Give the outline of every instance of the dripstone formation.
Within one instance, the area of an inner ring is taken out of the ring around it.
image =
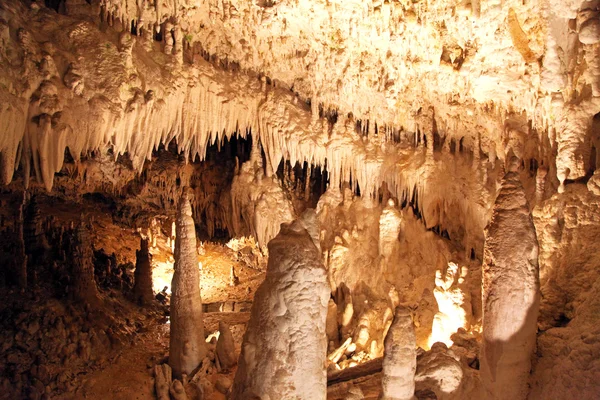
[[[316,225],[306,223],[310,218],[306,215],[290,224],[282,224],[279,234],[268,243],[269,258],[265,280],[256,293],[250,319],[244,339],[230,399],[247,400],[259,398],[282,399],[322,400],[326,398],[326,385],[325,360],[327,348],[327,338],[325,328],[330,289],[327,283],[327,276],[313,238],[318,231]]]
[[[492,218],[485,230],[485,238],[483,273],[483,342],[481,354],[481,377],[487,399],[526,399],[529,391],[528,382],[531,366],[531,355],[535,351],[539,296],[538,243],[528,203],[519,176],[518,170],[519,160],[512,159],[508,170],[501,183],[501,187],[494,205]]]
[[[178,378],[185,374],[190,374],[201,362],[206,354],[206,347],[203,324],[202,302],[200,291],[200,274],[197,257],[195,228],[189,198],[185,190],[179,204],[179,209],[176,222],[176,229],[175,250],[174,254],[175,262],[171,289],[172,293],[170,307],[171,328],[170,333],[169,361],[174,377]]]
[[[389,330],[385,340],[385,351],[383,363],[382,378],[382,400],[410,400],[414,399],[415,385],[415,374],[417,366],[416,340],[412,318],[409,311],[402,307],[396,307],[394,320]]]
[[[149,252],[148,243],[148,239],[140,238],[140,250],[136,250],[136,267],[134,277],[134,297],[137,302],[143,305],[147,305],[151,303],[154,298],[152,286],[152,256]]]
[[[72,260],[73,258],[72,268],[73,284],[71,294],[73,299],[89,303],[91,305],[96,305],[99,301],[97,288],[94,276],[93,253],[89,236],[89,228],[82,222],[75,228],[74,242],[74,246],[72,250]]]

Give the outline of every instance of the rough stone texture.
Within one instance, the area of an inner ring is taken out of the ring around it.
[[[223,322],[219,322],[219,337],[216,346],[216,355],[218,358],[220,365],[222,369],[228,369],[232,367],[236,364],[237,360],[235,354],[235,345],[232,333],[228,325]]]
[[[461,328],[469,329],[472,316],[472,308],[470,294],[465,285],[465,279],[468,272],[467,267],[460,267],[456,264],[451,262],[448,265],[444,276],[440,270],[436,271],[436,287],[433,292],[439,311],[434,317],[432,328],[432,333],[429,342],[430,346],[439,341],[443,342],[449,346],[452,344],[450,337]]]
[[[493,399],[526,399],[529,390],[528,381],[531,365],[531,358],[535,349],[539,298],[538,244],[535,229],[527,200],[517,171],[519,162],[513,159],[503,180],[494,206],[492,218],[485,231],[486,239],[484,250],[483,279],[483,345],[481,355],[481,375],[486,398]]]
[[[600,236],[600,196],[591,192],[582,184],[568,185],[563,195],[554,195],[540,207],[534,210],[534,220],[540,245],[540,279],[542,296],[538,323],[540,331],[537,344],[537,359],[533,367],[531,399],[544,399],[569,400],[575,398],[583,400],[595,400],[600,392],[600,311],[600,278],[598,274],[600,243],[596,238]]]
[[[328,303],[328,309],[326,323],[326,330],[328,341],[328,350],[331,351],[339,346],[339,337],[338,314],[338,309],[336,304],[334,300],[330,299]]]
[[[199,366],[206,354],[206,348],[203,325],[202,304],[200,290],[200,274],[197,257],[195,228],[189,198],[184,188],[184,193],[181,197],[176,223],[175,257],[174,272],[171,287],[172,294],[170,305],[171,328],[170,333],[169,363],[175,377],[179,377],[183,374],[190,374],[192,370]]]
[[[415,383],[414,378],[417,366],[416,340],[412,318],[409,311],[405,308],[401,307],[396,307],[394,320],[385,339],[385,348],[382,375],[382,394],[384,400],[409,400],[414,399]]]
[[[134,276],[134,299],[143,305],[148,305],[153,301],[154,297],[152,279],[152,257],[149,252],[147,239],[141,238],[140,241],[140,250],[136,250],[136,266]]]
[[[73,239],[72,260],[72,274],[73,284],[71,292],[72,298],[89,303],[91,305],[97,305],[99,299],[94,274],[93,256],[92,245],[88,228],[85,223],[80,223],[76,229]]]
[[[433,278],[436,268],[443,271],[449,262],[481,264],[484,228],[489,219],[500,167],[512,148],[527,168],[520,172],[526,194],[530,201],[536,188],[536,209],[545,228],[543,258],[545,281],[538,363],[534,365],[535,395],[541,398],[580,398],[598,393],[597,278],[596,220],[593,196],[600,193],[598,173],[587,182],[590,193],[575,179],[587,178],[600,161],[597,131],[590,136],[590,124],[600,110],[599,16],[594,3],[571,0],[438,1],[348,2],[343,0],[175,1],[141,2],[132,0],[60,1],[60,14],[40,2],[0,1],[0,180],[13,186],[64,194],[57,180],[122,199],[133,193],[153,198],[158,208],[169,213],[179,200],[180,187],[205,181],[188,173],[191,163],[176,170],[143,169],[161,145],[176,144],[182,158],[204,157],[209,144],[252,131],[259,157],[264,152],[265,165],[239,173],[235,204],[224,189],[223,202],[201,202],[202,185],[196,185],[195,215],[219,216],[221,223],[207,226],[209,232],[226,225],[255,235],[263,245],[279,232],[279,223],[294,219],[293,209],[273,172],[282,161],[306,163],[306,172],[326,169],[332,193],[351,180],[343,208],[331,203],[332,222],[322,237],[333,288],[348,285],[354,301],[337,304],[346,319],[341,338],[373,338],[374,315],[366,286],[383,298],[392,284],[415,313],[417,343],[426,348],[435,309]],[[385,213],[355,194],[360,190],[363,198],[395,199],[403,224],[399,225],[392,208]],[[43,245],[28,257],[30,268],[45,264],[48,249]],[[47,279],[32,268],[27,279],[40,283]],[[481,315],[473,302],[475,328]]]
[[[170,400],[169,392],[172,382],[172,371],[168,364],[161,364],[154,367],[155,384],[155,388],[156,394],[158,400]]]
[[[327,276],[311,234],[319,231],[315,225],[305,225],[306,217],[289,224],[282,224],[280,232],[268,245],[270,255],[265,280],[256,293],[250,319],[244,339],[230,399],[241,400],[260,398],[265,399],[289,399],[322,400],[326,398],[326,379],[325,360],[327,348],[326,325],[327,308],[330,291],[327,281]]]
[[[432,346],[431,350],[420,355],[417,361],[417,371],[415,376],[416,388],[416,393],[431,391],[435,394],[435,398],[442,400],[451,400],[484,398],[480,393],[468,394],[462,391],[463,382],[465,374],[457,356],[442,343],[437,343]]]

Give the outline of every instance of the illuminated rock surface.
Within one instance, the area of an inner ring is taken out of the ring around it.
[[[269,260],[265,280],[256,293],[249,324],[244,337],[231,397],[233,399],[273,398],[288,399],[326,399],[326,381],[325,361],[327,347],[327,338],[325,329],[329,291],[325,270],[310,232],[318,231],[318,227],[310,222],[307,214],[292,223],[282,225],[280,233],[269,244]]]
[[[260,362],[288,373],[300,365],[283,346],[290,337],[248,312],[262,304],[277,304],[292,284],[268,288],[274,300],[262,300],[267,263],[284,264],[268,247],[284,227],[314,207],[314,232],[284,234],[315,246],[308,252],[324,277],[312,298],[319,325],[296,342],[309,347],[300,358],[314,367],[313,384],[307,378],[284,389],[267,383],[280,377],[260,367],[254,383],[236,381],[235,390],[263,388],[272,399],[284,398],[307,386],[319,392],[297,395],[315,399],[325,396],[324,370],[328,376],[327,396],[331,399],[380,397],[382,359],[397,306],[410,310],[417,355],[416,398],[475,399],[498,396],[498,384],[509,398],[596,399],[600,391],[599,279],[598,256],[600,174],[600,21],[596,3],[578,0],[424,1],[259,0],[255,1],[0,0],[0,267],[0,398],[125,399],[232,397],[232,382],[250,363],[236,365],[244,334],[255,335]],[[268,317],[289,329],[305,315],[301,306]],[[189,198],[186,218],[185,253],[176,223],[184,187]],[[174,272],[184,262],[194,274],[171,286]],[[539,285],[523,272],[528,264],[539,266]],[[505,169],[514,155],[521,160],[507,176]],[[182,288],[195,298],[180,306]],[[179,311],[193,315],[184,319],[185,335],[178,319]],[[512,352],[510,343],[522,340],[522,352]],[[538,256],[534,254],[531,232],[537,232]],[[170,340],[181,347],[167,358]],[[148,239],[147,251],[140,249],[140,236]]]
[[[492,399],[527,399],[529,389],[528,385],[532,354],[535,350],[540,288],[539,284],[538,245],[535,229],[527,200],[518,175],[518,161],[515,157],[511,162],[507,173],[502,180],[500,189],[494,205],[492,218],[486,229],[486,238],[484,250],[483,279],[483,339],[481,357],[481,375],[486,397]]]
[[[175,377],[179,377],[183,374],[189,374],[198,367],[206,354],[204,335],[202,305],[200,290],[200,275],[197,261],[195,228],[188,196],[184,191],[180,202],[176,225],[176,235],[174,256],[175,260],[172,284],[172,295],[170,307],[170,332],[169,363]]]

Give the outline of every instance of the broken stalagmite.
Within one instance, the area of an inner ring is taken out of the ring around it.
[[[196,241],[195,228],[189,199],[185,189],[180,201],[176,224],[175,254],[174,274],[172,280],[172,294],[170,306],[170,315],[171,321],[169,363],[173,371],[174,377],[179,377],[183,374],[189,374],[199,365],[206,354],[206,348],[203,325],[202,304],[200,290],[200,274],[196,251]]]
[[[288,224],[282,224],[280,232],[268,245],[270,255],[265,280],[256,293],[250,319],[243,343],[231,397],[236,400],[263,399],[282,399],[322,400],[326,398],[326,379],[325,360],[327,348],[327,338],[325,330],[328,300],[330,295],[326,272],[321,260],[321,256],[314,239],[318,230],[310,215],[305,213],[302,218]]]
[[[535,348],[539,297],[538,245],[536,234],[525,193],[519,177],[518,169],[519,161],[512,158],[508,173],[504,176],[493,210],[493,216],[485,231],[484,261],[483,268],[483,342],[481,358],[481,377],[487,399],[507,399],[514,400],[525,399],[528,394],[528,381],[531,368],[531,357]]]

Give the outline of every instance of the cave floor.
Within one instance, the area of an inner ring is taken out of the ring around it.
[[[169,341],[169,324],[153,323],[147,327],[146,331],[137,335],[130,346],[126,346],[111,360],[109,365],[103,369],[95,371],[82,377],[82,383],[73,393],[64,395],[63,399],[68,400],[84,399],[99,400],[111,399],[118,400],[155,399],[153,371],[154,366],[167,360]],[[205,313],[205,329],[208,335],[218,331],[219,320],[229,324],[236,343],[236,352],[240,351],[241,342],[249,316],[248,312],[233,312],[229,313]],[[235,368],[225,373],[211,375],[209,379],[214,382],[220,376],[226,376],[233,381],[235,373]],[[215,390],[207,399],[221,400],[226,398],[220,393]]]

